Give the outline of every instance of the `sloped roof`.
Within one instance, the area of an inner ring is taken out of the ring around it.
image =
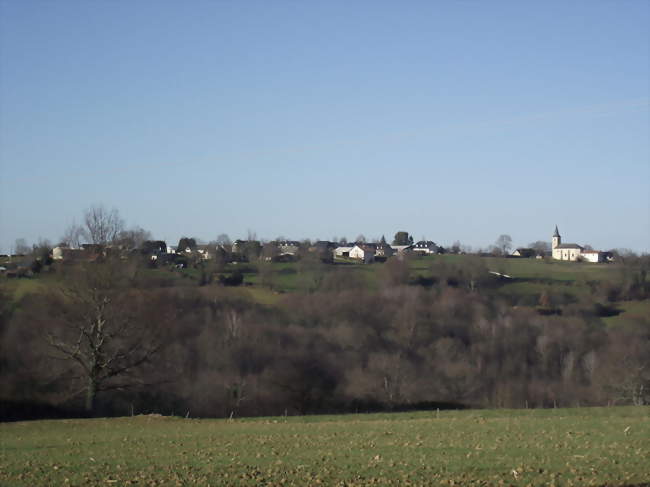
[[[413,245],[391,245],[392,250],[401,251],[408,249],[410,249],[414,247]]]
[[[574,243],[567,243],[565,244],[561,244],[555,247],[557,249],[578,249],[582,250],[584,248],[579,245]]]
[[[415,245],[416,248],[424,248],[437,247],[437,245],[432,241],[427,241],[421,240],[423,241],[418,241]]]
[[[556,224],[554,235],[553,233],[553,237],[560,237],[560,236],[557,225]]]

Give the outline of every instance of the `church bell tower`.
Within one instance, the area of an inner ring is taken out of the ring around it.
[[[556,224],[554,235],[553,233],[552,240],[552,249],[554,249],[560,245],[561,243],[561,237],[559,233],[557,225]]]

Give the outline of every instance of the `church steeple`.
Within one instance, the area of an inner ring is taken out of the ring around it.
[[[556,224],[554,235],[553,233],[552,240],[552,249],[554,249],[561,244],[561,237],[559,233],[557,225]]]

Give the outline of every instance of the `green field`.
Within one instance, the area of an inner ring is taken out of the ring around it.
[[[497,287],[485,291],[509,299],[516,305],[537,306],[540,295],[544,293],[556,297],[564,302],[573,302],[589,297],[593,291],[590,285],[595,282],[615,281],[621,278],[623,271],[622,266],[617,264],[597,264],[543,260],[490,257],[477,257],[461,255],[439,255],[433,256],[412,257],[408,262],[411,279],[433,277],[433,266],[441,264],[452,266],[463,266],[470,258],[474,264],[482,264],[487,270],[508,274],[513,279],[500,281]],[[269,264],[272,286],[264,284],[259,274],[250,271],[255,269],[254,265],[248,267],[249,272],[244,273],[247,293],[257,302],[267,305],[277,304],[285,293],[305,292],[316,272],[324,272],[326,276],[334,277],[344,273],[353,280],[362,283],[369,289],[377,289],[386,263],[376,263],[368,265],[351,262],[339,263],[322,267],[318,270],[310,269],[301,269],[299,263],[289,263]],[[620,315],[607,318],[607,323],[611,325],[622,323],[624,317],[639,316],[648,316],[650,312],[650,300],[619,303],[615,306],[622,311]]]
[[[512,280],[501,280],[496,287],[484,291],[510,300],[513,305],[526,306],[537,306],[540,295],[546,293],[565,303],[578,301],[589,296],[593,291],[591,285],[596,282],[616,281],[621,279],[625,268],[619,264],[596,264],[545,260],[471,256],[461,255],[438,255],[434,256],[414,256],[408,260],[410,279],[434,277],[434,266],[461,267],[471,261],[471,265],[482,265],[486,271],[500,272],[511,276]],[[314,291],[314,283],[340,278],[348,284],[356,283],[372,290],[377,289],[384,274],[386,263],[376,263],[368,265],[348,261],[329,264],[305,266],[301,262],[283,263],[262,263],[230,264],[226,266],[225,273],[241,269],[244,277],[244,284],[237,292],[262,305],[278,305],[285,294]],[[16,301],[30,292],[39,292],[58,285],[60,278],[58,272],[44,273],[32,278],[12,279],[0,278],[0,289],[4,290]],[[176,286],[198,286],[201,276],[201,269],[188,268],[184,270],[161,268],[140,270],[141,275],[156,282]],[[608,317],[606,322],[611,325],[622,323],[629,317],[650,315],[650,300],[614,303],[621,312],[620,316]]]
[[[200,420],[152,415],[126,418],[41,421],[0,424],[0,484],[4,486],[69,485],[460,485],[636,485],[650,483],[650,407],[613,407],[539,410],[434,411],[410,413],[219,420]]]

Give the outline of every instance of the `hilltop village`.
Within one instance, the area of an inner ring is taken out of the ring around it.
[[[39,261],[67,262],[90,261],[109,256],[138,256],[150,261],[152,265],[173,265],[181,269],[199,261],[214,261],[229,263],[261,261],[270,262],[292,262],[307,256],[315,256],[324,263],[347,262],[369,264],[376,262],[383,262],[392,257],[401,258],[407,255],[421,255],[460,254],[469,253],[457,243],[449,247],[444,247],[431,240],[416,241],[405,231],[398,231],[390,244],[383,236],[378,242],[368,242],[361,238],[354,242],[340,241],[301,241],[281,239],[270,241],[262,241],[252,238],[246,240],[238,239],[232,242],[225,238],[206,244],[197,242],[196,238],[182,237],[175,246],[161,240],[141,240],[118,237],[109,242],[72,244],[64,242],[52,248],[40,248],[37,252]],[[563,243],[557,225],[549,243],[537,242],[526,248],[510,249],[510,237],[505,235],[487,252],[478,252],[478,255],[514,258],[529,258],[591,263],[610,262],[614,260],[613,252],[600,251],[573,243]],[[0,271],[11,277],[29,272],[25,262],[28,252],[0,256]]]

